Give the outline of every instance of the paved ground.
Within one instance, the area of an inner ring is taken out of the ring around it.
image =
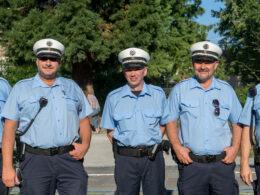
[[[93,134],[90,148],[84,160],[84,165],[89,176],[88,185],[88,189],[89,193],[102,194],[113,194],[116,188],[114,181],[114,161],[112,151],[112,147],[110,143],[107,138],[105,132],[100,134]],[[169,194],[176,195],[178,194],[176,186],[178,175],[177,166],[172,160],[170,155],[165,154],[166,174],[166,187],[168,191],[169,189]],[[236,159],[237,164],[236,171],[236,177],[239,184],[240,190],[240,194],[246,195],[252,194],[251,188],[245,185],[241,180],[239,176],[239,171],[240,167],[239,162],[239,158]],[[16,192],[19,190],[15,187],[12,192]],[[252,165],[252,158],[250,163]]]

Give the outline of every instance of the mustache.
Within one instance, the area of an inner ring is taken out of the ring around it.
[[[198,69],[198,72],[209,72],[209,69]]]

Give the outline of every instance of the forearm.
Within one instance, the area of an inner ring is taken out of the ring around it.
[[[180,141],[179,138],[179,131],[177,125],[178,127],[177,121],[174,121],[170,120],[170,121],[166,126],[167,135],[174,149],[177,147],[178,147],[182,146]]]
[[[250,136],[249,126],[244,126],[243,130],[242,130],[241,147],[241,166],[246,165],[250,164],[249,163],[249,158],[251,149]]]
[[[87,152],[89,148],[90,144],[91,136],[92,135],[91,130],[90,123],[88,117],[85,118],[80,120],[79,123],[80,124],[79,135],[81,139],[82,145],[84,145],[84,147],[86,151]]]
[[[15,140],[15,133],[19,122],[13,121],[6,119],[4,127],[4,129],[2,141],[2,146],[3,164],[3,168],[12,168],[13,164],[13,151]]]
[[[242,130],[242,129],[241,125],[237,124],[232,124],[233,138],[232,145],[236,150],[237,152],[239,149],[241,140]]]

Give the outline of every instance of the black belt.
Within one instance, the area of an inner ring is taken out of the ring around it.
[[[72,145],[58,147],[45,149],[40,148],[36,147],[31,147],[31,146],[26,144],[25,149],[25,151],[33,154],[44,155],[50,156],[62,154],[66,153],[70,151],[74,150],[74,146]]]
[[[226,154],[226,153],[224,150],[221,154],[217,155],[201,155],[203,156],[196,155],[190,152],[189,155],[192,160],[196,162],[202,163],[206,163],[217,162],[225,158]]]
[[[126,156],[135,157],[141,157],[150,156],[152,153],[152,151],[154,147],[154,145],[150,146],[143,146],[131,147],[127,147],[117,146],[117,154]],[[161,151],[162,149],[161,144],[159,144],[158,147],[158,151]]]

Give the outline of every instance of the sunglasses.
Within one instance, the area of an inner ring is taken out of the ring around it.
[[[219,116],[220,114],[219,101],[216,99],[214,99],[212,103],[213,103],[213,105],[215,108],[214,112],[215,116]]]
[[[51,57],[39,57],[38,59],[42,61],[46,61],[49,60],[53,62],[55,62],[59,61],[59,58]]]
[[[132,68],[124,68],[124,70],[125,72],[136,71],[144,69],[144,67],[134,67]]]

